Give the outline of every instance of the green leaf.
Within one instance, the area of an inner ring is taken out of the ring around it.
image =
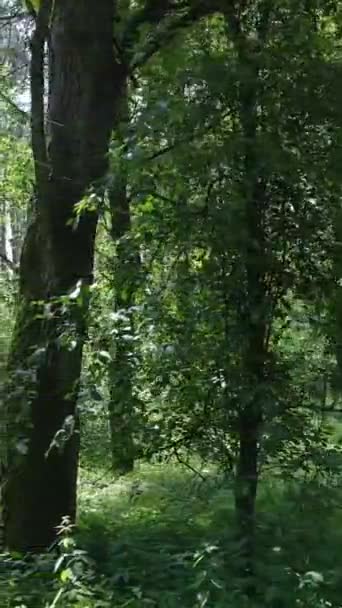
[[[73,578],[73,573],[71,569],[69,568],[62,570],[60,574],[60,579],[62,583],[66,583],[72,580]]]

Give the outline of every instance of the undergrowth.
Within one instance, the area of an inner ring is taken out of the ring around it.
[[[188,469],[175,464],[151,465],[140,465],[137,472],[114,482],[109,474],[82,470],[79,495],[80,511],[78,527],[74,530],[66,520],[61,527],[59,547],[47,555],[31,558],[3,555],[0,564],[0,608],[145,608],[225,608],[260,607],[269,606],[276,608],[340,608],[342,604],[342,529],[341,492],[338,487],[320,480],[262,481],[258,504],[258,519],[255,592],[253,598],[244,596],[240,577],[239,548],[234,539],[234,521],[231,483],[211,470],[204,471],[205,480],[194,476]]]

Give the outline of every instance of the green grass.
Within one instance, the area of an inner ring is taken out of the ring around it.
[[[159,594],[184,601],[187,596],[195,595],[189,589],[194,579],[194,555],[206,544],[216,544],[224,538],[223,531],[231,528],[232,511],[230,498],[223,489],[215,488],[216,504],[213,510],[207,487],[199,487],[192,475],[178,466],[141,466],[138,472],[117,483],[111,483],[106,487],[94,492],[94,486],[90,483],[86,491],[89,478],[83,480],[83,490],[81,494],[80,542],[95,560],[98,568],[104,574],[118,579],[119,587],[140,587],[146,596],[157,601]]]
[[[82,476],[81,511],[79,526],[79,540],[96,562],[99,573],[116,580],[118,594],[126,595],[132,587],[139,588],[152,605],[168,606],[167,597],[175,602],[169,605],[195,606],[197,590],[207,586],[213,599],[208,606],[219,606],[239,588],[238,571],[238,549],[234,542],[234,519],[232,494],[229,482],[216,477],[213,470],[205,483],[196,483],[191,472],[177,465],[144,465],[134,474],[119,482],[97,482],[90,474]],[[275,605],[280,606],[281,599],[289,597],[289,603],[296,593],[302,575],[309,571],[320,572],[324,577],[324,596],[336,605],[342,596],[342,511],[339,506],[340,493],[338,489],[321,486],[317,482],[285,484],[278,481],[262,482],[258,503],[257,584],[261,597],[275,597]],[[204,550],[203,560],[195,568],[196,554]],[[142,493],[135,493],[135,484]]]
[[[72,595],[62,595],[55,608],[121,608],[125,607],[142,608],[228,608],[252,607],[293,608],[336,608],[342,606],[342,494],[338,486],[320,485],[318,481],[286,483],[269,479],[261,484],[258,505],[257,549],[256,553],[257,591],[255,602],[242,599],[239,575],[239,553],[234,538],[234,512],[230,481],[218,477],[213,469],[206,472],[207,482],[196,480],[190,470],[175,464],[151,465],[144,464],[133,474],[119,480],[113,480],[108,473],[81,471],[79,497],[79,519],[76,537],[77,546],[85,550],[92,560],[90,570],[85,579],[89,597],[73,601]],[[18,580],[23,597],[22,604],[34,608],[46,608],[48,594],[44,595],[44,581],[29,576],[26,581]],[[21,605],[10,600],[1,602],[1,608],[13,608]],[[304,575],[315,571],[318,575]]]

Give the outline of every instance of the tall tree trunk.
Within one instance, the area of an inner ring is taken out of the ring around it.
[[[31,82],[32,102],[32,141],[35,163],[37,196],[35,213],[27,232],[20,262],[20,300],[10,362],[12,383],[9,397],[6,401],[7,442],[3,483],[5,542],[10,549],[35,551],[46,548],[56,537],[56,528],[65,514],[75,519],[78,452],[78,425],[76,405],[87,319],[89,285],[92,280],[94,245],[98,211],[86,208],[73,223],[75,206],[104,175],[107,167],[106,156],[124,81],[123,67],[115,60],[113,42],[114,0],[104,0],[96,4],[91,0],[62,0],[52,3],[46,0],[41,5],[32,42]],[[44,45],[49,38],[49,97],[47,121],[44,115]],[[50,131],[46,146],[45,123]]]
[[[111,222],[111,235],[115,250],[115,257],[113,266],[114,310],[117,314],[115,341],[111,344],[112,358],[109,368],[110,399],[108,409],[111,438],[112,468],[114,474],[123,475],[132,471],[134,467],[135,451],[133,432],[134,399],[133,394],[134,346],[133,336],[134,332],[132,307],[135,300],[136,279],[138,266],[138,259],[130,241],[131,220],[129,199],[127,193],[127,174],[125,162],[121,162],[109,191]],[[128,91],[126,82],[125,95],[122,99],[121,112],[121,123],[118,127],[116,132],[121,145],[125,150],[125,132],[129,120]]]
[[[265,379],[265,368],[267,356],[268,314],[269,303],[265,279],[266,273],[265,231],[264,226],[267,201],[267,184],[258,158],[256,138],[260,126],[258,117],[259,75],[259,60],[252,43],[241,26],[240,18],[230,15],[229,27],[235,41],[240,65],[241,80],[239,86],[240,121],[244,145],[243,171],[241,177],[241,199],[244,204],[244,230],[241,251],[244,261],[246,298],[243,316],[240,321],[244,333],[242,337],[241,370],[244,380],[249,388],[249,397],[241,407],[238,420],[239,450],[235,483],[235,502],[238,538],[241,547],[242,573],[251,579],[254,573],[255,536],[256,528],[256,502],[258,479],[258,453],[263,412],[263,387]],[[249,580],[245,591],[250,595],[254,595],[255,585]]]

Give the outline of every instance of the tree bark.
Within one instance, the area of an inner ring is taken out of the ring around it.
[[[106,156],[125,77],[123,67],[115,58],[113,42],[114,1],[106,0],[96,3],[91,0],[62,0],[53,4],[53,14],[48,13],[48,1],[42,3],[36,22],[36,29],[32,42],[31,86],[32,96],[32,143],[35,162],[37,199],[35,213],[27,232],[20,262],[20,300],[10,361],[11,383],[5,410],[7,433],[7,442],[2,484],[6,546],[13,550],[34,551],[45,549],[56,539],[56,528],[65,514],[75,519],[77,470],[79,441],[76,405],[87,319],[89,285],[92,280],[94,245],[98,213],[96,209],[87,208],[75,218],[75,207],[93,186],[98,186],[107,169]],[[49,92],[47,120],[44,115],[43,90],[44,43],[49,38]],[[45,133],[45,124],[48,130],[48,139]]]

